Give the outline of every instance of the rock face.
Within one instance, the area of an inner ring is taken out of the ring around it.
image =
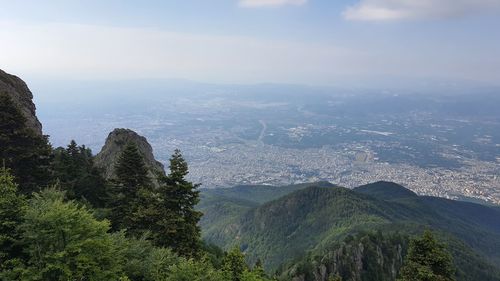
[[[366,236],[359,240],[343,243],[339,246],[329,250],[325,250],[323,256],[316,257],[314,261],[310,263],[310,272],[306,273],[301,272],[296,266],[292,267],[287,277],[293,281],[303,281],[307,280],[320,281],[327,281],[332,277],[338,275],[342,275],[345,280],[359,281],[366,280],[396,280],[399,270],[403,264],[403,247],[407,247],[406,242],[402,243],[392,241],[392,239],[383,239],[372,236]]]
[[[155,160],[152,148],[145,137],[139,135],[135,132],[129,129],[114,129],[109,135],[106,140],[105,144],[101,150],[96,156],[95,161],[95,165],[103,171],[103,174],[106,179],[111,179],[115,177],[114,171],[116,162],[127,144],[132,143],[136,144],[143,157],[145,164],[149,171],[149,175],[155,185],[158,185],[156,178],[157,173],[165,174],[164,168],[163,164]]]
[[[32,129],[33,129],[36,134],[42,135],[42,126],[37,117],[36,116],[36,109],[35,105],[32,100],[33,96],[31,92],[25,82],[16,76],[12,75],[0,70],[0,94],[4,93],[10,96],[13,101],[18,105],[27,120],[27,126]]]

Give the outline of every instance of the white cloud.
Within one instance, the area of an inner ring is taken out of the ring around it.
[[[271,7],[289,5],[295,5],[297,6],[305,4],[308,0],[240,0],[238,4],[242,7],[256,8],[257,7]]]
[[[495,10],[500,10],[500,0],[362,0],[358,4],[348,7],[343,13],[344,18],[348,20],[371,21],[417,20],[424,19],[441,19],[468,16],[479,13],[488,12]]]

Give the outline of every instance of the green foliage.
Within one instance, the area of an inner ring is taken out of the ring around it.
[[[252,201],[227,197],[224,195],[211,194],[210,189],[202,189],[201,194],[201,200],[197,207],[197,209],[203,213],[203,217],[201,219],[199,224],[203,231],[202,230],[203,239],[219,245],[224,245],[234,237],[234,225],[237,224],[241,216],[252,209],[259,206],[259,204]]]
[[[406,257],[405,263],[401,270],[401,281],[450,281],[455,280],[454,275],[455,270],[454,270],[451,256],[444,245],[438,242],[430,231],[426,230],[420,238],[411,239],[408,255]]]
[[[252,273],[256,275],[261,278],[265,278],[266,276],[265,270],[264,270],[262,262],[259,258],[252,269]]]
[[[155,248],[148,239],[146,235],[140,238],[126,237],[123,232],[113,234],[115,240],[120,250],[119,256],[124,259],[120,262],[123,266],[124,274],[131,280],[138,280],[151,281],[160,280],[169,274],[169,268],[179,262],[180,258],[169,249],[163,248]]]
[[[222,268],[225,255],[224,251],[219,247],[213,244],[209,244],[204,241],[202,241],[202,245],[201,250],[205,255],[206,259],[217,269],[218,269]]]
[[[172,267],[178,264],[184,260],[178,257],[171,249],[165,248],[153,248],[152,252],[147,260],[148,268],[146,276],[146,280],[153,281],[160,280],[166,276],[172,274]]]
[[[257,258],[263,258],[265,269],[274,270],[281,264],[302,255],[307,251],[320,246],[330,240],[337,240],[358,227],[386,223],[387,219],[383,212],[395,215],[395,211],[386,208],[384,202],[378,202],[365,196],[356,194],[349,190],[341,188],[329,188],[309,187],[286,196],[280,199],[270,202],[250,211],[241,217],[238,223],[241,227],[235,230],[240,236],[240,242],[243,246],[252,245],[246,253],[249,262],[255,262]]]
[[[14,183],[14,179],[6,168],[2,167],[0,170],[0,271],[5,270],[10,266],[15,259],[21,257],[21,249],[18,244],[20,238],[20,234],[17,227],[22,221],[22,218],[25,210],[26,202],[24,197],[18,194],[18,186]]]
[[[401,257],[407,247],[407,237],[397,233],[384,235],[380,232],[373,232],[360,232],[355,235],[348,235],[341,241],[336,241],[329,245],[322,247],[322,251],[316,251],[304,257],[294,261],[285,269],[281,275],[281,280],[289,280],[297,276],[303,276],[305,280],[316,280],[316,276],[321,275],[325,275],[335,280],[339,278],[346,280],[363,280],[378,281],[395,280],[397,276],[397,269],[401,268],[402,262]]]
[[[200,185],[187,181],[185,177],[188,173],[188,167],[179,150],[176,149],[170,160],[170,172],[167,176],[160,179],[160,186],[159,191],[161,198],[160,218],[156,224],[158,228],[157,234],[155,241],[158,245],[172,248],[177,253],[182,256],[191,257],[198,255],[201,245],[201,231],[198,222],[203,214],[195,209],[199,201],[199,192],[197,189]]]
[[[237,200],[241,200],[253,203],[255,205],[266,203],[270,201],[278,199],[293,192],[313,186],[318,187],[335,187],[335,185],[325,181],[319,181],[321,182],[306,183],[281,186],[257,185],[242,185],[229,188],[206,189],[201,192],[204,194],[219,197]]]
[[[170,273],[163,278],[155,279],[161,281],[225,281],[225,280],[221,272],[214,269],[212,265],[205,260],[197,261],[193,259],[182,259],[179,263],[169,268]]]
[[[65,148],[58,148],[54,150],[54,155],[52,163],[52,169],[54,174],[54,178],[57,182],[65,191],[65,193],[69,199],[74,199],[88,202],[94,207],[103,208],[107,199],[107,185],[99,170],[95,167],[91,150],[83,146],[78,146],[74,140]]]
[[[143,158],[135,144],[128,143],[118,159],[115,168],[116,179],[115,179],[112,191],[111,206],[112,210],[111,219],[114,230],[123,229],[127,229],[129,233],[136,236],[140,236],[152,226],[151,220],[156,217],[154,212],[155,200],[151,180],[148,175],[148,171],[145,165]]]
[[[246,268],[241,276],[241,280],[244,281],[265,281],[270,280],[267,276],[265,272],[261,262],[260,259],[259,259],[251,270]]]
[[[38,135],[26,126],[26,119],[19,109],[8,95],[0,93],[0,161],[5,161],[5,165],[12,170],[12,172],[18,182],[20,191],[27,194],[37,190],[41,187],[47,186],[50,180],[50,157],[52,149],[47,138]]]
[[[151,185],[151,180],[148,175],[148,171],[144,162],[144,160],[138,149],[136,145],[132,143],[128,143],[119,157],[116,164],[115,171],[116,177],[116,181],[125,188],[124,193],[128,192],[133,193],[133,191],[142,187]]]
[[[144,280],[148,272],[149,265],[147,264],[150,255],[154,248],[145,236],[138,238],[126,237],[124,230],[111,234],[119,250],[117,257],[122,258],[119,262],[123,267],[124,275],[131,280]]]
[[[498,251],[500,247],[500,209],[428,197],[420,197],[396,184],[381,182],[364,186],[352,191],[325,183],[306,184],[283,187],[242,186],[232,189],[209,190],[203,193],[203,202],[195,209],[200,200],[199,186],[187,180],[188,166],[178,149],[170,158],[170,173],[158,179],[159,187],[154,187],[141,154],[135,145],[128,144],[116,163],[116,178],[111,184],[106,182],[94,167],[91,150],[72,141],[67,148],[52,149],[46,137],[39,136],[27,128],[25,118],[7,95],[0,94],[0,158],[11,171],[12,176],[5,167],[0,172],[0,280],[110,280],[133,281],[179,280],[268,281],[264,269],[275,270],[280,264],[281,277],[287,280],[300,276],[304,281],[317,280],[318,276],[328,277],[330,281],[347,280],[378,281],[395,279],[407,250],[408,236],[419,232],[422,227],[433,227],[441,240],[446,239],[457,270],[455,274],[451,257],[429,232],[411,242],[405,264],[401,271],[402,280],[454,280],[455,275],[458,280],[499,280],[498,268],[487,261],[500,262]],[[110,233],[109,222],[97,220],[89,208],[65,199],[76,200],[96,208],[110,207],[114,233]],[[245,255],[236,247],[225,254],[217,246],[201,243],[199,222],[202,215],[201,211],[208,213],[202,222],[207,240],[227,249],[237,243],[242,245]],[[29,202],[19,194],[13,175],[18,182],[20,192],[28,195],[46,187],[49,182],[57,182],[66,194],[51,188],[34,194]],[[256,263],[251,270],[244,261]]]
[[[64,195],[54,189],[48,189],[34,195],[30,201],[24,217],[24,221],[21,226],[24,249],[29,257],[22,275],[22,280],[111,280],[118,279],[121,271],[119,251],[116,244],[108,232],[110,224],[106,221],[97,221],[89,210],[72,202],[64,202]]]
[[[342,278],[338,275],[334,275],[336,276],[330,276],[328,279],[328,281],[342,281]]]
[[[240,281],[261,281],[270,280],[263,276],[258,272],[247,270],[246,270],[242,273]]]
[[[276,200],[254,207],[247,203],[255,200],[251,197],[241,200],[244,195],[258,193],[243,191],[238,195],[234,195],[235,191],[227,193],[223,190],[204,192],[200,206],[208,220],[203,222],[206,240],[226,249],[237,243],[242,245],[248,262],[253,262],[262,257],[267,272],[286,272],[292,274],[287,280],[305,273],[305,280],[315,280],[314,274],[320,269],[323,261],[327,267],[338,266],[343,269],[361,274],[365,280],[394,280],[402,264],[396,257],[404,255],[409,236],[419,233],[422,228],[428,227],[434,229],[441,239],[446,239],[453,257],[454,264],[457,269],[457,280],[498,280],[500,276],[499,266],[500,256],[496,249],[500,248],[500,210],[496,208],[432,197],[420,197],[395,184],[380,182],[353,191],[339,187],[327,188],[311,187],[297,191]],[[351,239],[363,243],[363,269],[356,269],[355,264],[356,242],[349,242],[345,239],[352,235]],[[330,258],[338,249],[342,249],[338,256],[346,258],[340,263]],[[339,269],[338,273],[346,280],[350,276]],[[374,261],[380,260],[379,255],[383,256],[383,266]],[[382,239],[378,238],[377,230],[384,234]],[[399,231],[399,238],[392,236]],[[297,276],[290,270],[297,269]],[[366,235],[367,230],[376,232]],[[231,194],[232,198],[228,198],[226,194]],[[398,250],[398,244],[403,248]]]
[[[228,281],[242,281],[243,275],[245,271],[248,271],[248,267],[245,262],[245,258],[243,254],[238,247],[233,247],[227,254],[225,258],[224,257],[223,268],[224,275]]]
[[[391,200],[409,198],[414,198],[418,195],[402,186],[392,182],[379,181],[379,182],[372,183],[360,186],[355,188],[354,190],[359,193],[369,194],[369,195],[379,199],[386,200]]]

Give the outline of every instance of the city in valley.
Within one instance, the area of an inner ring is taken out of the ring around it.
[[[500,116],[490,99],[499,99],[485,91],[481,95],[464,93],[456,96],[452,103],[446,94],[436,93],[407,94],[396,91],[370,91],[338,89],[323,89],[294,86],[264,85],[245,86],[205,86],[178,81],[180,85],[160,87],[136,98],[131,95],[113,101],[113,93],[102,94],[107,103],[96,106],[102,97],[97,93],[75,101],[59,99],[58,104],[41,104],[39,108],[40,116],[54,145],[63,146],[73,139],[92,148],[95,153],[99,151],[108,133],[114,128],[125,127],[133,129],[145,136],[153,146],[157,159],[166,163],[174,148],[180,148],[190,164],[190,179],[207,188],[241,185],[282,185],[318,181],[328,181],[342,186],[353,187],[380,180],[397,182],[420,194],[467,200],[478,200],[500,204]],[[50,112],[53,107],[58,107],[57,114]]]

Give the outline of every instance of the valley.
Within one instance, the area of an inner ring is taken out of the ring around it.
[[[162,84],[151,89],[138,82],[129,82],[124,85],[118,100],[116,91],[108,91],[106,85],[95,86],[96,91],[85,98],[62,98],[56,102],[40,102],[39,111],[46,131],[55,145],[64,145],[72,139],[85,143],[95,151],[101,148],[107,133],[115,128],[131,128],[147,137],[154,149],[156,158],[165,164],[172,150],[179,147],[191,164],[190,179],[203,184],[203,188],[228,187],[240,184],[259,184],[282,185],[323,180],[351,188],[379,180],[386,180],[399,183],[422,195],[500,203],[500,118],[492,102],[482,102],[488,98],[497,99],[486,90],[480,95],[462,94],[452,104],[444,94],[422,92],[417,95],[399,95],[358,90],[325,89],[272,85],[237,86],[217,85],[200,85],[189,82]],[[485,109],[465,113],[463,108],[469,105]],[[144,91],[139,100],[127,93]],[[72,93],[77,94],[84,89],[72,88]],[[52,94],[65,94],[65,87]],[[37,91],[48,94],[49,89],[42,88]]]

